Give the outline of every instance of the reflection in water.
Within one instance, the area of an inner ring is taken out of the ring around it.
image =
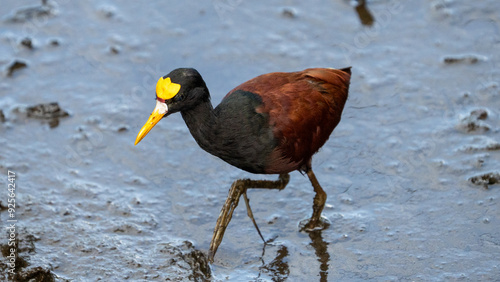
[[[290,273],[290,271],[287,259],[289,255],[288,247],[281,245],[278,250],[275,258],[271,262],[260,267],[261,272],[259,274],[259,278],[261,273],[267,273],[271,277],[272,281],[283,281],[287,279]],[[263,250],[265,252],[265,246]]]
[[[283,281],[287,279],[290,273],[288,261],[289,252],[287,246],[280,245],[275,258],[269,263],[265,265],[264,258],[266,246],[276,238],[273,238],[265,243],[263,249],[261,259],[263,264],[260,268],[260,272],[257,280],[259,279],[261,274],[265,273],[271,277],[272,281]],[[322,237],[322,229],[308,232],[311,241],[310,245],[314,248],[317,258],[320,263],[319,271],[320,281],[328,281],[328,274],[330,258],[328,251],[328,247],[329,243],[325,242]]]
[[[309,244],[315,249],[315,253],[320,263],[320,281],[328,281],[328,270],[329,266],[330,256],[328,252],[328,243],[323,240],[322,235],[322,230],[309,231],[309,236],[312,242]]]
[[[367,7],[366,2],[365,0],[358,0],[355,8],[356,12],[357,12],[362,24],[368,26],[374,25],[373,24],[375,20],[371,13]]]

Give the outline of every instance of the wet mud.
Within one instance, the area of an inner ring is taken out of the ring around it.
[[[6,120],[5,116],[2,110],[0,110],[0,123],[4,123]]]
[[[5,281],[48,281],[46,282],[55,281],[56,276],[46,267],[40,266],[36,262],[34,266],[30,261],[30,254],[35,253],[35,241],[38,241],[35,237],[24,232],[19,232],[16,237],[13,244],[1,244],[0,249],[1,253],[10,263],[14,263],[16,270],[13,274],[8,272],[9,264],[0,264],[0,269],[2,273],[1,278]],[[10,260],[11,253],[10,249],[14,246],[16,249],[16,256],[14,260]],[[6,237],[9,237],[8,233]]]
[[[26,108],[26,113],[28,118],[32,118],[44,120],[48,121],[51,128],[58,127],[60,118],[67,117],[70,115],[67,112],[61,109],[57,102],[53,102],[51,103],[43,104],[39,104],[34,106],[30,106]]]
[[[499,184],[500,182],[500,172],[489,172],[491,173],[487,173],[471,177],[469,179],[473,184],[485,186],[483,187],[488,188],[488,185]]]
[[[5,22],[18,23],[25,23],[36,19],[48,17],[54,15],[54,7],[52,4],[48,5],[42,1],[42,3],[33,5],[25,6],[13,9],[11,13],[6,15],[2,15]]]
[[[0,180],[0,251],[0,280],[24,281],[365,281],[496,281],[500,275],[500,175],[500,34],[499,1],[484,1],[346,1],[280,2],[208,1],[127,3],[86,1],[2,1],[0,12]],[[253,214],[267,244],[263,243],[241,204],[236,209],[213,263],[209,264],[206,256],[215,223],[233,181],[240,178],[273,179],[277,176],[252,175],[239,170],[200,150],[179,114],[163,119],[138,146],[134,146],[135,136],[154,106],[154,91],[157,78],[178,67],[195,67],[204,77],[215,105],[235,86],[262,73],[320,67],[342,68],[352,66],[350,94],[339,126],[313,160],[314,173],[329,196],[323,214],[330,224],[326,230],[300,231],[300,223],[311,215],[314,192],[307,178],[295,171],[284,191],[248,191]],[[16,240],[15,272],[9,274],[10,237]],[[8,192],[8,171],[16,172],[14,197]],[[12,218],[17,219],[14,233],[5,232]],[[16,204],[14,211],[7,205],[13,197]]]
[[[13,76],[15,72],[28,67],[28,65],[26,62],[19,60],[15,60],[7,66],[6,71],[6,75],[9,77]]]

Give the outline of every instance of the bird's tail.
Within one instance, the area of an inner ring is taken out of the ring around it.
[[[340,70],[349,74],[350,76],[351,74],[351,68],[353,67],[350,66],[345,68],[339,69]]]

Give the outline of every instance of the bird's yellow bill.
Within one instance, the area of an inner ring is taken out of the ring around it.
[[[167,112],[168,108],[166,104],[162,102],[158,101],[155,108],[147,121],[141,129],[137,136],[135,141],[135,145],[137,145],[149,132],[162,118]]]

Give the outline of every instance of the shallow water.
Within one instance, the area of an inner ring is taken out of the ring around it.
[[[137,133],[154,107],[154,88],[157,78],[178,67],[191,66],[201,71],[216,105],[231,88],[257,75],[274,71],[293,71],[311,67],[353,67],[350,94],[340,125],[312,162],[316,174],[329,196],[323,214],[333,223],[325,232],[299,233],[298,222],[311,214],[313,191],[306,177],[294,172],[285,191],[249,191],[253,211],[264,237],[273,241],[264,246],[242,206],[237,208],[211,268],[211,279],[236,281],[377,280],[391,281],[494,280],[500,278],[500,239],[499,184],[475,185],[468,179],[500,171],[500,52],[499,1],[432,0],[422,1],[366,1],[363,12],[349,1],[324,1],[263,3],[218,0],[204,3],[198,1],[131,3],[92,1],[77,3],[63,0],[44,6],[34,1],[2,1],[0,12],[0,108],[6,120],[0,124],[0,167],[6,177],[8,170],[16,172],[16,212],[20,255],[27,265],[18,269],[20,275],[47,275],[58,280],[201,280],[208,275],[202,254],[207,252],[217,216],[233,180],[240,178],[272,179],[276,176],[256,176],[240,171],[199,149],[179,114],[162,121],[137,147],[133,145]],[[56,119],[28,116],[28,107],[55,102],[70,115]],[[8,222],[8,211],[1,208],[2,227]],[[5,208],[8,197],[2,191],[1,206]],[[6,277],[6,266],[0,263],[1,277]],[[4,247],[9,235],[6,231],[0,242]],[[2,178],[2,186],[7,190],[7,177]],[[368,14],[375,20],[370,26]]]

